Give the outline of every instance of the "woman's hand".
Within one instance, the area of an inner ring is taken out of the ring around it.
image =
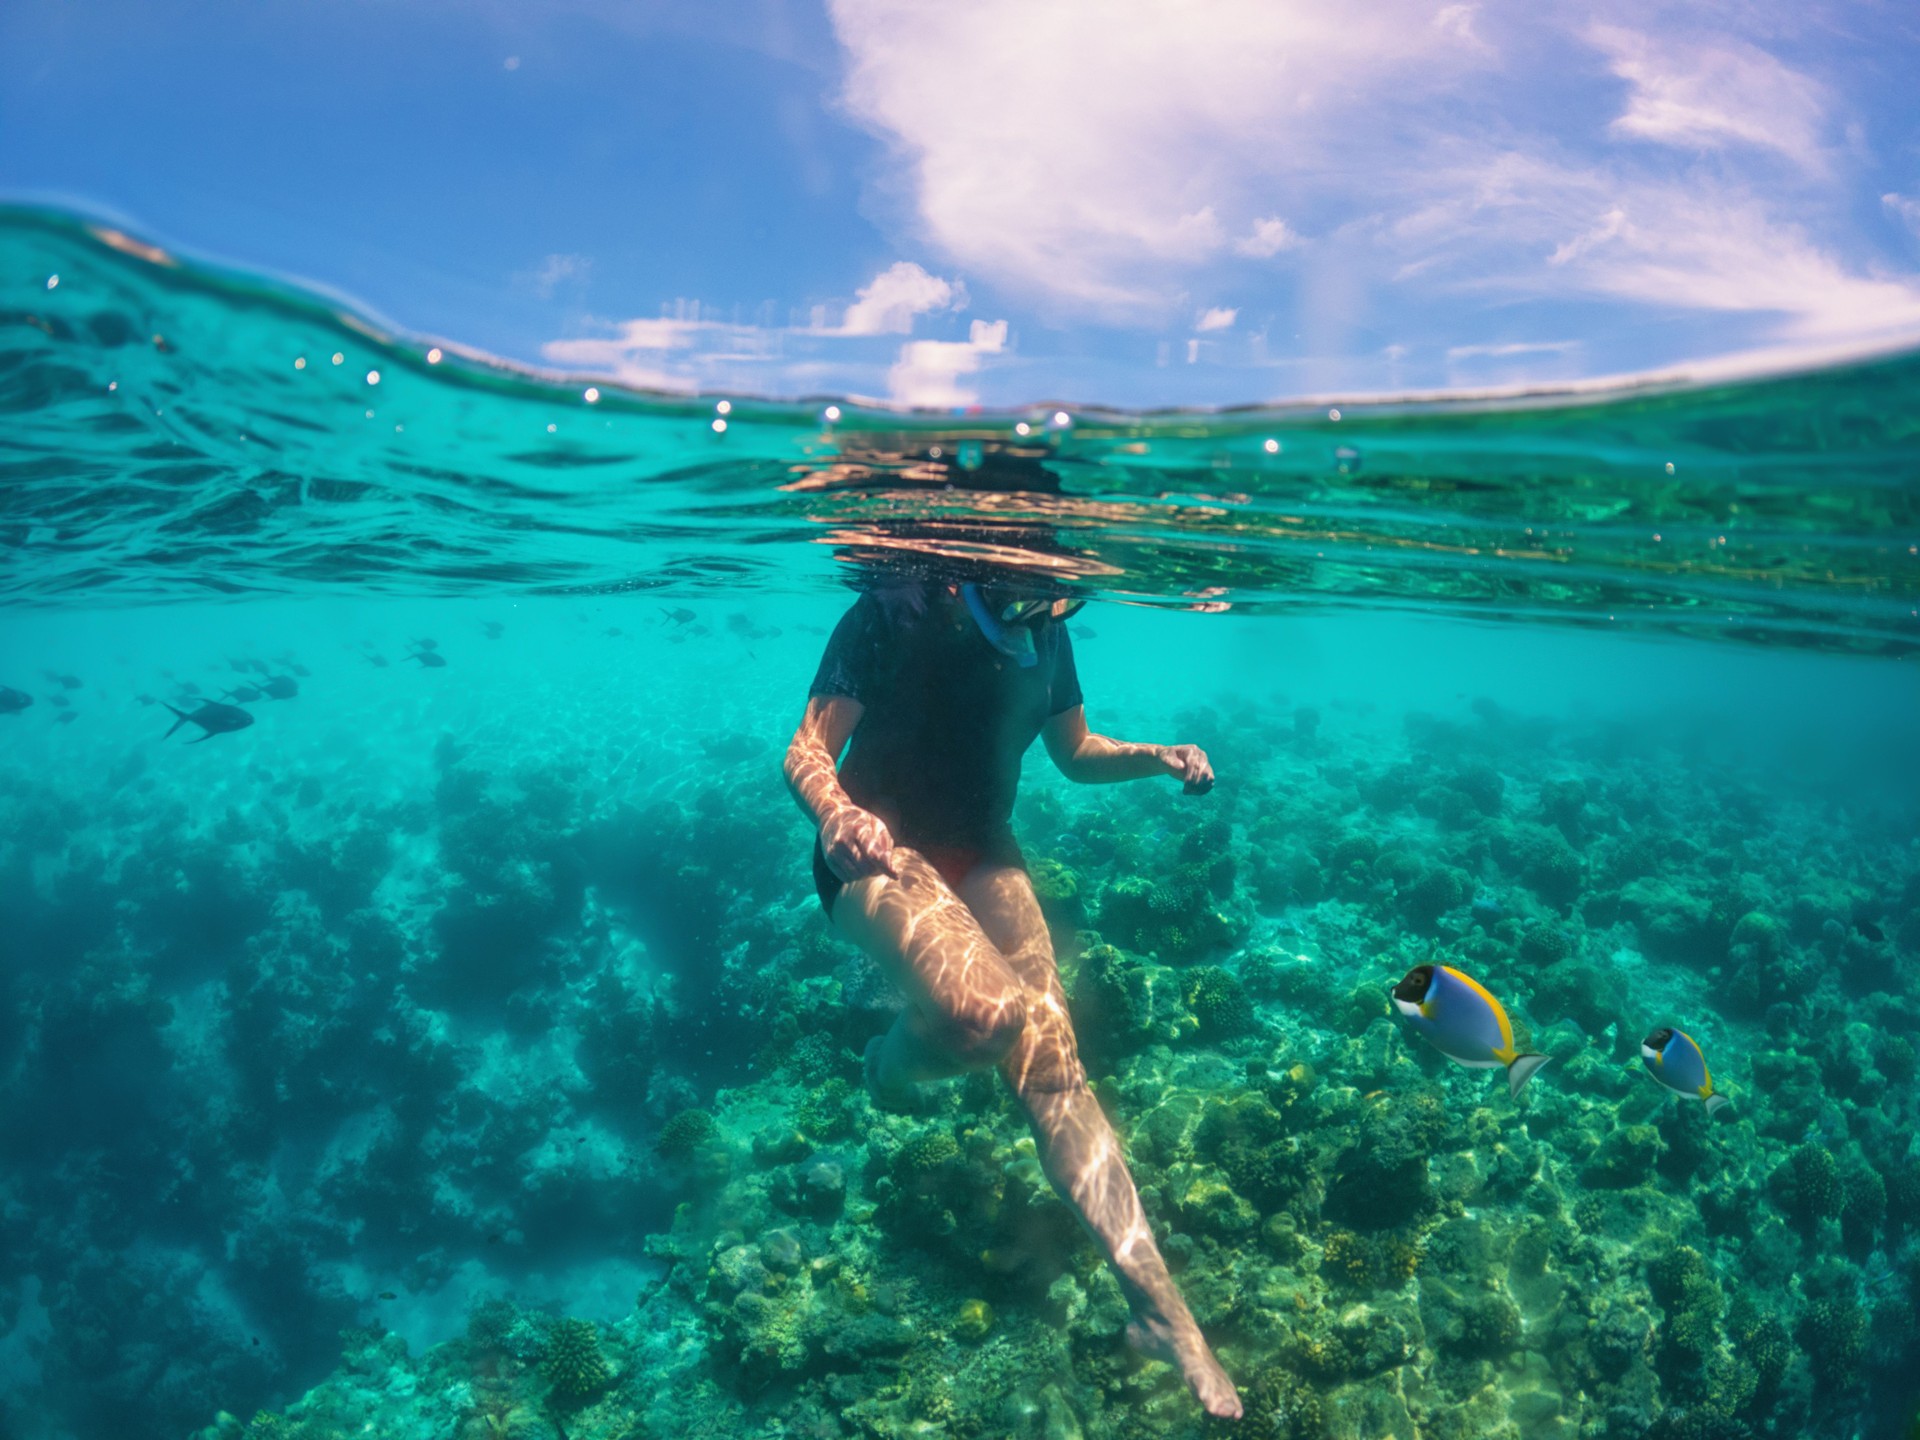
[[[820,827],[819,838],[829,869],[845,884],[874,875],[895,875],[891,860],[893,840],[884,822],[877,816],[857,806],[848,804],[830,814]]]
[[[1195,795],[1205,794],[1213,787],[1214,773],[1208,757],[1200,747],[1189,744],[1162,747],[1160,757],[1169,772],[1182,780],[1184,793]]]

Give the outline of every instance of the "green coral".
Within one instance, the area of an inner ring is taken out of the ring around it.
[[[1041,859],[1030,867],[1030,878],[1035,896],[1047,921],[1052,925],[1070,929],[1084,921],[1084,908],[1078,878],[1072,869],[1056,859]]]
[[[854,1129],[856,1110],[856,1093],[846,1080],[835,1075],[807,1092],[793,1110],[794,1126],[808,1138],[817,1142],[829,1142],[850,1135]]]
[[[1828,1149],[1815,1144],[1806,1144],[1795,1149],[1773,1173],[1772,1186],[1783,1212],[1810,1228],[1821,1219],[1839,1216],[1845,1197],[1837,1161]]]
[[[682,1159],[689,1157],[716,1138],[718,1133],[717,1123],[709,1112],[702,1109],[689,1109],[678,1112],[666,1122],[655,1141],[655,1150],[664,1157]]]
[[[597,1327],[589,1321],[568,1318],[557,1321],[551,1328],[541,1360],[541,1373],[556,1399],[569,1403],[584,1401],[604,1389],[612,1381],[613,1373],[601,1349]]]
[[[1324,1411],[1319,1396],[1286,1365],[1273,1365],[1256,1373],[1243,1389],[1244,1416],[1230,1426],[1220,1422],[1214,1433],[1252,1440],[1315,1440],[1325,1433]]]
[[[1856,1301],[1842,1298],[1818,1300],[1808,1307],[1796,1330],[1796,1338],[1807,1353],[1817,1379],[1828,1389],[1844,1389],[1858,1381],[1860,1363],[1866,1352],[1868,1326],[1866,1313]]]
[[[1629,1188],[1651,1182],[1665,1143],[1654,1126],[1642,1124],[1618,1127],[1608,1133],[1582,1171],[1582,1181],[1593,1188],[1614,1189]]]
[[[1230,972],[1218,966],[1203,966],[1187,973],[1182,997],[1197,1021],[1201,1036],[1214,1039],[1229,1038],[1243,1034],[1255,1027],[1256,1017],[1252,1006],[1238,979]]]
[[[903,1184],[919,1182],[933,1175],[959,1158],[960,1148],[953,1135],[946,1130],[937,1128],[923,1131],[900,1148],[893,1161],[893,1170],[896,1178]]]

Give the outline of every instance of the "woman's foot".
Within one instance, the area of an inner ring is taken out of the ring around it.
[[[1212,1353],[1197,1327],[1190,1323],[1177,1328],[1155,1311],[1137,1311],[1127,1327],[1127,1339],[1141,1354],[1176,1365],[1200,1404],[1212,1416],[1237,1420],[1244,1413],[1236,1389]]]

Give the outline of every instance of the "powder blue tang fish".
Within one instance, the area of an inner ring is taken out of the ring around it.
[[[1475,979],[1449,966],[1420,965],[1411,970],[1392,992],[1393,1003],[1411,1028],[1448,1058],[1470,1068],[1506,1068],[1510,1094],[1517,1095],[1549,1057],[1516,1049],[1511,1022],[1500,1002]]]
[[[1702,1050],[1692,1037],[1675,1029],[1665,1027],[1656,1030],[1644,1040],[1641,1049],[1643,1064],[1659,1083],[1681,1095],[1703,1101],[1710,1116],[1730,1102],[1716,1091]]]

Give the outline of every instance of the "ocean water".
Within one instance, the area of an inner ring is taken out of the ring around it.
[[[81,217],[8,210],[0,222],[0,1427],[8,1440],[78,1437],[1142,1437],[1907,1437],[1916,1423],[1920,1345],[1920,753],[1920,356],[1898,355],[1772,378],[1542,395],[1127,415],[1069,402],[1013,413],[900,416],[847,398],[660,397],[523,371],[371,321],[336,300],[182,259]],[[829,630],[876,570],[930,574],[959,559],[1043,574],[1091,600],[1071,625],[1094,729],[1208,750],[1218,785],[1069,786],[1035,747],[1016,813],[1088,1067],[1178,1284],[1247,1407],[1237,1425],[1205,1420],[1175,1369],[1132,1352],[1115,1278],[1041,1175],[1024,1121],[992,1072],[931,1087],[919,1114],[869,1104],[859,1054],[900,1007],[891,982],[823,923],[780,761]],[[1453,965],[1503,1001],[1523,1045],[1553,1058],[1524,1091],[1443,1058],[1393,1012],[1388,990],[1416,965]],[[1646,1075],[1639,1044],[1661,1026],[1696,1038],[1728,1103],[1713,1114]],[[226,694],[251,723],[207,738],[173,717]]]

